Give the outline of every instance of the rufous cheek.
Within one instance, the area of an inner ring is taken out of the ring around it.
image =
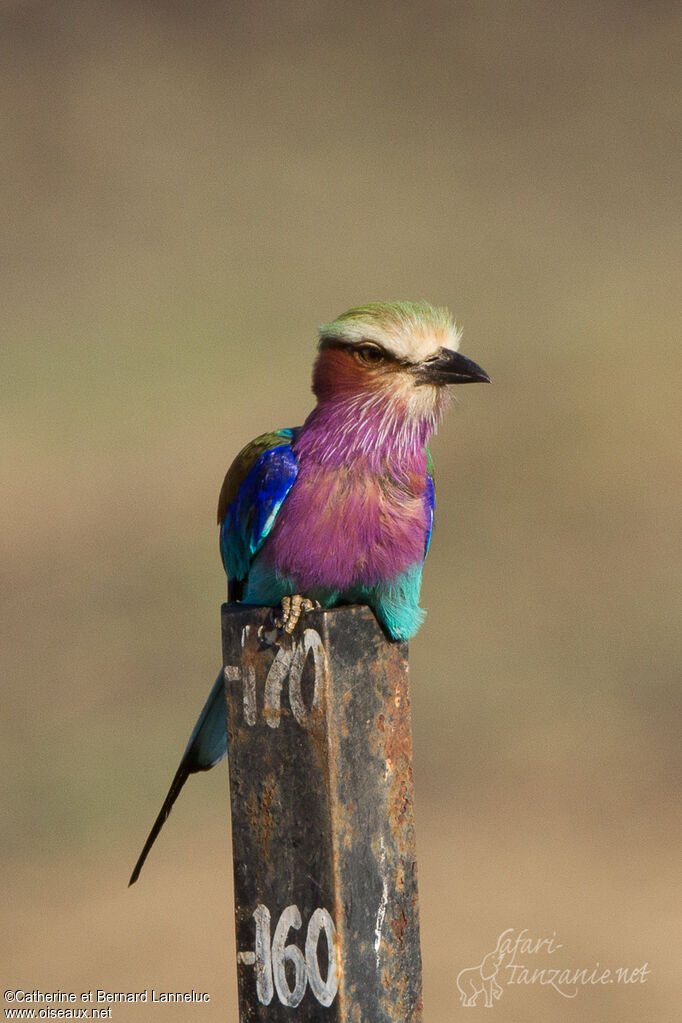
[[[319,353],[313,370],[312,389],[317,398],[322,401],[340,397],[347,397],[378,389],[382,386],[382,371],[362,365],[352,351],[336,348],[326,348]]]

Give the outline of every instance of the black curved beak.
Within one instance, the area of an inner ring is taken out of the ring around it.
[[[424,383],[450,385],[475,382],[491,382],[488,374],[477,364],[472,360],[459,353],[442,347],[437,355],[427,360],[415,368],[419,382]]]

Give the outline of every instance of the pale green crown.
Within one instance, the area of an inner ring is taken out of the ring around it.
[[[351,344],[357,344],[368,340],[377,342],[396,358],[415,363],[423,361],[436,353],[441,346],[456,351],[460,338],[460,333],[449,310],[443,307],[436,307],[426,302],[399,302],[375,302],[353,308],[319,329],[320,338],[337,337]]]

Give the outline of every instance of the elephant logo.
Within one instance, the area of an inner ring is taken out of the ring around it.
[[[494,999],[499,1000],[504,990],[496,980],[498,971],[506,952],[499,950],[499,940],[497,948],[486,955],[478,966],[461,970],[456,979],[457,986],[460,993],[460,1000],[463,1007],[474,1007],[480,994],[484,994],[485,1007],[493,1007]]]

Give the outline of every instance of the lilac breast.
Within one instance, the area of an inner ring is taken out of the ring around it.
[[[350,465],[334,466],[321,465],[313,459],[302,459],[295,485],[282,506],[263,553],[279,574],[292,579],[303,593],[318,588],[344,591],[359,586],[370,586],[393,579],[410,566],[423,560],[430,518],[424,500],[426,482],[424,456],[416,471],[397,474],[373,472],[360,458]]]

